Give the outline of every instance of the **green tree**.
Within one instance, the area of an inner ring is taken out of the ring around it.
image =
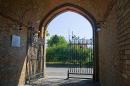
[[[50,37],[51,38],[47,41],[48,47],[59,46],[67,45],[67,42],[63,36],[53,35],[54,36]]]
[[[49,40],[47,42],[48,45],[47,50],[47,62],[51,61],[52,62],[60,62],[65,61],[66,57],[64,56],[66,47],[68,46],[68,44],[64,37],[62,36],[55,35],[51,36]]]
[[[88,64],[88,65],[92,64],[93,58],[92,53],[93,55],[92,48],[83,48],[79,46],[81,45],[75,45],[67,43],[67,42],[64,37],[56,35],[54,35],[48,40],[47,55],[46,53],[47,58],[47,62],[54,62],[67,63],[71,64],[75,63],[82,64],[79,66],[85,65],[83,64]]]

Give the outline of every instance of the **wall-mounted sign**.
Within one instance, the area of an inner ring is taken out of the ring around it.
[[[20,36],[14,35],[12,35],[12,47],[20,47]]]

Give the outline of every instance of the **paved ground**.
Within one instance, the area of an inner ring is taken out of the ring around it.
[[[33,85],[34,86],[100,86],[98,82],[95,82],[91,80],[81,79],[76,78],[66,79],[67,77],[67,68],[65,67],[47,67],[47,72],[46,70],[47,74],[47,78],[45,79],[40,79],[34,82]],[[91,76],[86,76],[89,77],[93,77]]]
[[[67,78],[67,74],[68,68],[66,67],[62,68],[64,67],[47,67],[46,72],[46,78],[50,79],[54,78],[65,79]]]
[[[66,67],[47,67],[46,71],[47,75],[46,74],[47,79],[57,78],[62,79],[66,79],[67,77],[68,68]],[[92,78],[92,75],[79,75],[81,76],[77,75],[71,75],[71,77],[75,77],[84,78]],[[89,72],[91,72],[89,71],[93,69],[87,68],[83,68],[82,71],[83,73],[83,70],[87,70]],[[77,68],[77,70],[78,70],[78,69]]]
[[[41,79],[37,81],[32,85],[35,86],[100,86],[98,82],[95,82],[91,80],[75,79],[70,79],[66,80],[62,79],[49,79],[47,80]]]

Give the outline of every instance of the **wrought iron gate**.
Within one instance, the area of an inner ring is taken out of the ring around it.
[[[93,78],[94,70],[94,64],[93,64],[94,62],[93,57],[94,57],[93,52],[93,40],[91,39],[87,40],[89,39],[72,39],[70,40],[69,41],[69,45],[70,53],[69,51],[70,56],[69,54],[70,57],[68,57],[68,78],[75,78],[73,77],[81,78],[85,78],[89,79],[87,78],[91,79]]]
[[[41,77],[43,77],[43,67],[42,69],[43,65],[43,58],[42,53],[43,51],[42,50],[43,48],[41,44],[42,44],[40,38],[38,37],[38,33],[34,31],[34,28],[30,28],[28,31],[28,48],[27,55],[26,70],[26,83],[28,84],[32,84],[30,83],[37,79]]]

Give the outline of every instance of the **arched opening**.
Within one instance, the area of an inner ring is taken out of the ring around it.
[[[81,15],[89,21],[92,27],[92,34],[93,34],[92,39],[93,45],[92,45],[93,47],[93,51],[92,49],[93,55],[93,66],[94,64],[93,69],[93,78],[94,80],[98,80],[98,50],[97,52],[98,45],[97,47],[98,43],[97,40],[98,36],[96,32],[96,25],[94,17],[87,12],[87,11],[76,5],[70,4],[67,3],[67,4],[62,5],[57,7],[47,14],[42,21],[40,26],[41,38],[42,36],[45,40],[47,29],[48,24],[58,15],[65,12],[69,11],[74,12]],[[43,46],[44,48],[43,52],[44,51],[43,55],[44,54],[43,73],[44,73],[43,75],[45,78],[46,74],[46,45]]]
[[[47,64],[46,70],[47,78],[58,78],[62,79],[69,78],[87,78],[92,79],[93,77],[93,34],[92,27],[89,21],[85,18],[79,14],[71,11],[66,11],[56,16],[47,26],[46,33],[47,31],[46,42],[46,66]]]

